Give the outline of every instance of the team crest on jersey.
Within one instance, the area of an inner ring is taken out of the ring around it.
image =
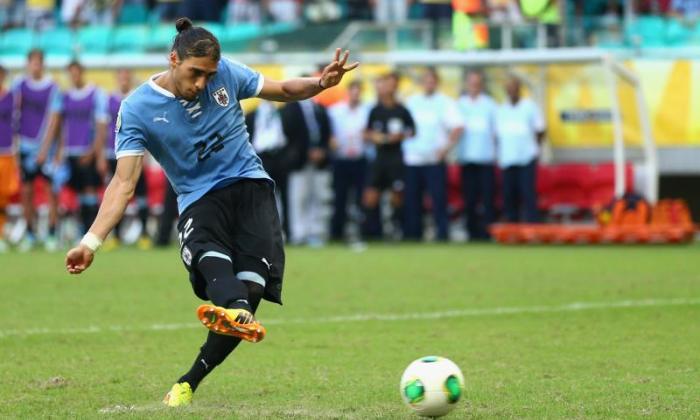
[[[229,103],[229,97],[227,92],[225,88],[223,87],[213,92],[213,96],[218,105],[222,106],[223,107],[227,107]]]

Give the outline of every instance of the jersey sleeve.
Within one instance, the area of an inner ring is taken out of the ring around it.
[[[137,113],[129,103],[125,101],[122,104],[118,113],[115,128],[115,151],[117,159],[127,156],[139,156],[144,155],[146,148],[146,138],[142,122],[139,118]]]
[[[264,78],[261,74],[245,65],[225,58],[222,59],[222,60],[227,70],[229,81],[234,87],[237,99],[240,100],[258,96],[262,89],[264,82]]]
[[[102,90],[98,90],[95,95],[95,112],[94,116],[97,123],[102,123],[106,124],[109,122],[110,118],[108,110],[108,98]]]

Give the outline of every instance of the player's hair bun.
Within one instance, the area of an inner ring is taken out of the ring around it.
[[[193,27],[193,23],[190,19],[186,17],[183,17],[178,19],[175,23],[175,26],[178,33],[181,33],[192,28]]]

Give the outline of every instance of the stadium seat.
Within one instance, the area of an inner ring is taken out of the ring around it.
[[[666,44],[671,46],[675,46],[686,45],[689,40],[691,35],[691,31],[682,23],[676,19],[669,19],[667,22],[666,35],[665,33]]]
[[[551,209],[566,212],[573,212],[589,209],[589,203],[588,190],[591,168],[589,164],[582,164],[572,163],[570,164],[561,164],[555,169],[551,191]]]
[[[147,27],[140,25],[130,25],[126,26],[121,26],[116,28],[112,41],[111,50],[114,52],[124,52],[126,53],[141,52],[145,50],[148,39],[148,31]]]
[[[0,54],[5,55],[24,55],[32,48],[34,35],[31,30],[24,28],[17,28],[6,31],[2,34],[2,40],[0,48]]]
[[[666,20],[661,17],[653,16],[642,16],[636,18],[625,27],[625,35],[629,45],[644,47],[660,47],[665,45],[666,29]]]
[[[203,27],[212,33],[217,39],[221,39],[226,30],[224,26],[220,24],[211,22],[202,22],[201,25]]]
[[[147,51],[165,51],[170,48],[174,39],[177,34],[176,30],[172,24],[159,24],[151,29],[146,46]]]
[[[231,25],[225,28],[221,37],[219,38],[224,51],[228,51],[232,52],[245,50],[245,49],[250,41],[262,35],[262,30],[259,24],[239,24],[237,25]]]
[[[81,52],[95,54],[105,54],[109,49],[112,32],[112,28],[107,26],[97,25],[95,26],[88,26],[81,28],[78,32],[78,44],[79,42]]]
[[[52,29],[48,29],[38,33],[38,46],[44,50],[49,55],[57,55],[70,56],[75,54],[74,45],[75,47],[75,33],[67,27],[59,27]]]

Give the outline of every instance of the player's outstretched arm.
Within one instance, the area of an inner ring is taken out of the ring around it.
[[[125,156],[118,160],[115,174],[105,191],[104,197],[95,220],[80,244],[67,253],[65,261],[67,271],[72,274],[80,274],[91,265],[95,253],[103,241],[122,217],[129,201],[133,197],[137,181],[141,173],[143,162],[143,156]]]
[[[263,87],[258,96],[263,99],[282,102],[289,102],[307,99],[316,95],[326,89],[335,86],[340,83],[345,73],[352,71],[359,66],[359,61],[348,65],[347,63],[350,53],[347,49],[341,57],[341,49],[336,49],[333,60],[329,65],[325,67],[320,77],[295,78],[282,81],[277,81],[265,79]]]

